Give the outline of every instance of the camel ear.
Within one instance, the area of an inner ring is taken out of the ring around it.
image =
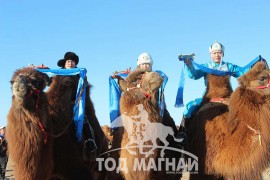
[[[127,89],[127,82],[123,79],[118,79],[118,83],[121,91],[122,92]]]
[[[238,78],[238,82],[240,86],[247,86],[248,82],[246,81],[248,81],[245,75],[242,76]]]
[[[124,80],[121,76],[117,75],[113,75],[112,78],[117,79],[118,84],[121,92],[126,88],[126,80]]]
[[[137,69],[135,70],[129,74],[129,75],[126,79],[127,82],[136,82],[141,79],[143,74],[144,74],[146,70],[142,69]]]

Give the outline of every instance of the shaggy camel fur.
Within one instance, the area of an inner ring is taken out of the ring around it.
[[[106,174],[105,172],[97,172],[97,164],[95,160],[89,161],[88,157],[83,159],[83,144],[78,142],[75,136],[75,127],[73,121],[73,108],[75,100],[76,93],[78,81],[78,76],[57,76],[53,78],[52,83],[48,92],[47,91],[47,95],[50,106],[49,110],[50,114],[50,118],[54,121],[54,126],[56,133],[65,132],[60,137],[55,139],[54,150],[54,173],[58,176],[65,179],[92,179],[105,178]],[[107,143],[105,139],[105,136],[101,128],[95,115],[94,107],[90,98],[90,87],[87,83],[86,91],[85,112],[86,117],[90,120],[90,123],[95,131],[95,136],[96,144],[98,148],[95,152],[95,154],[90,154],[95,157],[101,153],[107,151]]]
[[[227,179],[245,180],[246,179],[260,179],[260,173],[269,165],[270,157],[270,149],[269,145],[270,141],[270,136],[269,132],[270,124],[270,110],[269,104],[270,92],[268,88],[269,84],[269,72],[265,63],[259,62],[247,73],[238,79],[240,85],[232,94],[230,98],[229,105],[221,104],[211,107],[210,106],[197,114],[191,121],[188,127],[188,132],[190,151],[199,157],[199,175],[193,179],[209,179],[213,178],[204,175],[212,175],[221,176]],[[214,90],[219,87],[209,87],[209,91]],[[210,95],[209,99],[218,97]]]
[[[52,151],[53,139],[46,133],[52,133],[52,123],[48,117],[47,100],[43,90],[46,85],[45,75],[42,74],[32,68],[23,68],[16,71],[13,76],[11,81],[12,85],[12,105],[8,114],[7,137],[9,154],[14,163],[14,175],[17,180],[42,180],[48,179],[51,175],[53,166],[52,155]]]
[[[46,94],[47,96],[50,108],[49,107],[50,118],[53,119],[55,132],[56,134],[63,133],[60,137],[56,138],[54,142],[54,174],[58,177],[64,179],[74,179],[77,175],[79,179],[91,179],[91,175],[90,170],[87,165],[85,165],[82,159],[82,147],[75,137],[75,126],[73,122],[73,113],[72,109],[74,105],[74,101],[76,94],[77,82],[75,76],[56,76],[52,78],[52,82],[48,91]]]
[[[107,125],[105,125],[101,127],[107,139],[109,144],[112,144],[113,136],[111,132],[111,128]]]
[[[160,116],[160,112],[158,102],[158,90],[162,84],[163,80],[158,73],[154,72],[147,72],[144,70],[137,69],[129,74],[126,80],[117,79],[119,80],[120,89],[123,91],[120,101],[120,113],[126,117],[136,117],[140,112],[138,108],[139,103],[148,114],[148,120],[152,123],[162,123],[162,117]],[[145,161],[147,165],[150,159],[155,159],[155,162],[159,156],[159,150],[157,149],[153,150],[153,154],[150,154],[147,158],[147,156],[138,150],[141,148],[134,148],[130,149],[137,154],[130,154],[130,151],[123,149],[130,141],[129,132],[125,131],[123,127],[119,127],[114,133],[112,148],[110,149],[123,148],[119,151],[115,151],[111,153],[111,157],[115,158],[116,162],[118,162],[119,158],[127,160],[125,165],[120,162],[119,166],[125,166],[128,171],[121,171],[122,177],[117,177],[116,173],[110,174],[112,179],[118,178],[123,178],[128,180],[135,179],[141,179],[145,180],[154,179],[162,179],[166,178],[166,174],[162,171],[156,171],[150,170],[150,171],[135,169],[134,171],[134,166],[136,160]],[[135,128],[133,122],[129,121],[128,122],[136,133],[136,128],[143,128],[138,125]],[[152,142],[148,141],[143,144],[152,146]],[[139,135],[133,134],[133,137],[135,138],[144,137]],[[148,148],[143,148],[143,151],[147,152],[151,149]],[[156,144],[161,145],[159,140]],[[170,153],[166,153],[165,157]],[[151,133],[150,131],[145,133]],[[174,126],[175,130],[177,128]]]

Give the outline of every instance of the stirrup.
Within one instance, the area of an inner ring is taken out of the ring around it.
[[[187,136],[185,132],[179,132],[176,136],[175,138],[178,139],[183,139],[182,142],[176,142],[176,145],[181,147],[185,146],[185,145],[187,141]]]
[[[97,148],[96,144],[94,140],[89,138],[90,139],[85,140],[84,142],[84,146],[85,150],[89,153],[91,153],[97,150]]]

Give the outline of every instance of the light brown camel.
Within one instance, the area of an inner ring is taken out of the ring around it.
[[[51,175],[53,166],[52,155],[52,151],[53,139],[46,133],[52,134],[52,123],[48,117],[47,100],[43,90],[46,86],[46,77],[44,74],[40,73],[32,68],[28,67],[17,70],[14,74],[11,80],[12,86],[12,105],[9,111],[8,118],[7,133],[6,133],[8,144],[8,152],[14,163],[14,175],[17,180],[42,180],[48,179]]]
[[[52,82],[48,91],[47,96],[49,103],[50,108],[49,109],[50,117],[54,122],[55,133],[60,133],[64,132],[61,136],[55,139],[54,148],[54,173],[59,177],[66,179],[97,179],[99,178],[104,179],[106,175],[106,172],[98,171],[97,163],[95,157],[108,150],[107,140],[106,142],[105,136],[101,128],[95,115],[94,107],[90,98],[90,85],[85,81],[86,85],[85,114],[94,130],[96,144],[97,146],[97,150],[88,156],[92,156],[91,160],[87,157],[83,159],[83,152],[84,148],[83,146],[84,138],[81,143],[76,139],[75,134],[75,126],[73,120],[73,110],[79,77],[77,76],[56,76],[52,78]]]
[[[191,179],[209,179],[221,177],[228,179],[244,180],[247,179],[260,179],[260,173],[268,166],[270,159],[269,155],[270,149],[269,145],[270,141],[269,127],[270,129],[270,113],[269,104],[270,92],[268,88],[269,84],[269,73],[267,65],[262,62],[258,62],[250,71],[238,79],[240,85],[232,94],[229,101],[229,106],[217,102],[212,105],[205,104],[191,120],[188,128],[188,133],[190,152],[198,156],[199,162],[199,176],[191,176]],[[211,83],[219,81],[219,78],[209,78],[209,85],[205,99],[219,98],[223,96],[216,96],[217,89],[225,86],[228,87],[228,83],[221,86],[215,86]],[[229,92],[231,88],[224,88],[225,92]],[[216,175],[214,176],[205,176],[207,175]]]
[[[127,121],[123,120],[121,121],[123,126],[114,131],[112,150],[119,148],[121,148],[120,152],[118,151],[112,151],[111,156],[118,162],[121,158],[119,166],[125,168],[120,172],[122,176],[117,176],[117,172],[110,174],[112,179],[118,178],[123,178],[128,180],[135,179],[163,179],[167,177],[165,172],[161,169],[155,171],[147,169],[141,170],[135,167],[137,161],[144,161],[146,165],[152,160],[157,161],[157,158],[165,154],[160,154],[160,149],[153,149],[145,147],[141,148],[141,145],[146,146],[152,146],[155,144],[161,146],[160,140],[146,141],[140,144],[143,139],[147,137],[147,134],[155,133],[154,131],[150,132],[145,129],[152,124],[157,124],[162,125],[162,118],[160,115],[160,111],[158,103],[158,90],[162,84],[163,80],[157,72],[148,72],[145,70],[137,69],[129,74],[126,80],[119,78],[119,84],[122,91],[122,96],[120,100],[120,112],[123,119],[127,118]],[[148,113],[147,122],[143,122],[143,117],[139,122],[139,115],[144,112]],[[168,128],[173,135],[174,133],[173,128],[169,127]],[[128,148],[133,145],[140,147],[134,148]],[[169,152],[166,152],[164,158],[168,156]],[[115,120],[112,124],[112,128],[114,123],[119,120]],[[175,177],[174,175],[168,176]],[[122,160],[126,162],[124,164]]]

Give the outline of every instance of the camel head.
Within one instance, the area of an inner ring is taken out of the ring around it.
[[[78,75],[72,76],[63,76],[59,75],[52,78],[52,82],[49,89],[48,93],[54,93],[57,98],[65,97],[66,102],[75,101],[79,77]],[[52,91],[54,92],[51,92]]]
[[[146,70],[142,69],[137,69],[132,72],[129,75],[126,79],[127,80],[121,80],[119,81],[120,89],[125,92],[128,91],[137,91],[143,93],[146,97],[150,98],[161,86],[163,82],[163,78],[156,72],[150,72]]]
[[[255,90],[260,93],[267,95],[270,94],[270,88],[269,90],[270,82],[270,74],[269,69],[266,63],[264,62],[257,62],[250,70],[249,72],[239,78],[238,79],[238,80],[240,86],[254,90]]]
[[[33,68],[31,67],[27,67],[18,70],[15,72],[10,82],[11,82],[12,88],[12,93],[13,97],[14,97],[22,102],[24,101],[24,99],[29,97],[33,94],[34,95],[45,89],[47,83],[48,77],[47,75],[39,72]]]
[[[149,90],[150,92],[154,92],[158,90],[161,86],[163,82],[163,78],[156,72],[146,72],[143,77],[141,84],[142,88],[146,90]]]

